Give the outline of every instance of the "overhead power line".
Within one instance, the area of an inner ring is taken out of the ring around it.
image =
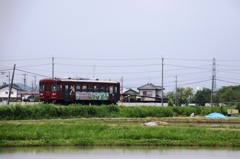
[[[175,58],[164,58],[168,60],[173,60],[186,61],[191,61],[189,62],[194,61],[213,61],[210,59],[189,59]],[[240,62],[240,60],[234,60],[236,59],[230,60],[232,59],[228,60],[219,60],[219,59],[216,61],[225,62]]]
[[[4,59],[6,60],[2,59],[0,61],[4,61],[2,62],[7,61],[23,61],[36,60],[49,59],[52,57],[44,57],[42,58],[35,58],[21,59]]]
[[[34,72],[25,71],[20,69],[16,69],[16,70],[27,73],[40,76],[45,77],[51,77],[49,76],[44,75],[33,73]]]
[[[235,82],[229,81],[218,79],[215,80],[225,82],[227,83],[238,84],[239,86],[240,82]]]
[[[125,59],[117,58],[113,59],[99,58],[77,58],[61,57],[53,57],[56,59],[64,59],[79,60],[87,60],[92,61],[90,60],[95,61],[120,61],[118,60],[125,61],[131,61],[146,60],[159,60],[163,59],[158,57],[152,58],[129,58]]]
[[[186,61],[211,61],[213,60],[205,59],[189,59],[175,58],[164,58],[168,60],[173,60]]]
[[[196,84],[205,82],[210,81],[212,80],[210,79],[206,80],[200,81],[190,83],[178,84],[181,85],[185,85]]]
[[[186,68],[191,69],[189,68],[200,69],[205,69],[209,70],[209,68],[203,68],[198,66],[194,67],[184,66],[178,65],[168,64],[164,64],[168,66],[172,66]]]
[[[33,67],[43,66],[50,65],[52,64],[50,63],[46,63],[48,64],[43,64],[33,65],[19,66],[17,67],[20,68]]]
[[[202,71],[200,72],[195,72],[191,73],[177,74],[178,78],[180,76],[185,76],[189,75],[198,74],[206,73],[206,71]],[[171,74],[173,75],[168,75],[164,77],[174,77],[176,75]]]
[[[0,70],[0,72],[5,71],[11,71],[13,69],[2,69],[4,70]]]
[[[121,65],[115,66],[117,65],[113,66],[115,65],[110,65],[106,66],[108,65],[102,66],[104,65],[100,66],[102,65],[96,65],[96,67],[140,67],[149,66],[153,66],[162,65],[160,64],[148,64],[144,65]],[[84,65],[70,64],[56,63],[55,64],[55,65],[59,65],[72,66],[79,66],[90,67],[94,67],[94,65]]]
[[[221,66],[228,67],[239,68],[239,66],[235,66],[227,65],[218,65],[216,66],[223,67]]]

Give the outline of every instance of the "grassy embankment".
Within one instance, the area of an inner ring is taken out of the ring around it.
[[[165,108],[161,107],[129,107],[107,106],[76,106],[76,105],[65,107],[49,105],[38,105],[36,106],[6,106],[0,107],[1,120],[0,123],[0,146],[161,146],[217,146],[240,147],[240,125],[230,126],[218,125],[220,126],[189,124],[177,124],[177,122],[198,122],[219,122],[217,123],[231,122],[240,123],[240,118],[228,119],[208,119],[201,117],[196,117],[192,118],[186,117],[171,117],[174,115],[183,115],[176,112],[189,112],[185,110],[191,109],[191,113],[195,110],[199,111],[200,115],[210,108],[173,108],[169,107]],[[155,121],[161,124],[157,126],[143,126],[142,124],[150,121]],[[217,110],[224,110],[221,108],[211,108],[210,111]],[[56,118],[50,120],[46,118]]]
[[[147,106],[143,106],[129,107],[112,105],[94,106],[83,106],[79,105],[61,106],[57,106],[50,104],[46,105],[42,104],[36,105],[27,105],[23,106],[19,105],[11,106],[0,106],[0,120],[15,120],[38,119],[45,119],[68,118],[73,118],[84,117],[89,118],[94,117],[103,118],[101,117],[109,118],[107,117],[122,118],[134,118],[157,117],[163,117],[184,116],[189,116],[193,113],[196,115],[204,116],[209,113],[216,112],[222,113],[226,115],[227,111],[227,107],[165,107]]]

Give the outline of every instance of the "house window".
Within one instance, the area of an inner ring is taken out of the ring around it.
[[[152,91],[143,91],[143,96],[150,96],[151,98],[152,94]]]
[[[8,91],[5,91],[5,94],[8,94]]]

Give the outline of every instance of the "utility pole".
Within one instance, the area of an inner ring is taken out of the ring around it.
[[[161,102],[163,107],[163,89],[164,91],[163,84],[163,78],[164,80],[163,75],[164,75],[163,70],[164,63],[163,62],[164,62],[164,58],[162,58],[162,87],[161,98]]]
[[[7,105],[9,105],[10,100],[11,96],[11,94],[13,82],[15,72],[16,64],[14,64],[13,72],[12,76],[11,85],[8,87],[10,87],[9,90],[8,101]]]
[[[26,75],[28,74],[23,74],[24,78],[24,91],[26,91]]]
[[[54,57],[52,57],[52,77],[54,80]]]
[[[177,88],[177,84],[178,80],[177,82],[177,76],[174,77],[176,77],[176,81],[174,82],[176,82],[175,95],[175,103],[177,107],[178,105],[178,97]]]
[[[36,90],[36,76],[34,76],[34,93]]]
[[[32,83],[31,92],[33,92],[34,88],[34,81],[32,79]]]
[[[216,87],[216,65],[215,58],[213,58],[212,74],[212,80],[211,95],[211,108],[213,105],[213,95],[217,88]]]

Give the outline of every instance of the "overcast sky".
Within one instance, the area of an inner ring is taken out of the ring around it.
[[[115,80],[120,81],[123,76],[123,86],[135,89],[145,84],[150,83],[161,86],[162,78],[162,58],[164,58],[164,86],[167,92],[175,89],[176,75],[178,87],[211,88],[213,58],[216,58],[216,81],[218,87],[240,84],[240,0],[117,0],[4,0],[0,0],[0,72],[11,72],[15,63],[17,68],[14,80],[15,83],[23,83],[24,74],[26,74],[27,84],[31,85],[35,75],[37,81],[48,76],[52,78],[52,57],[54,57],[54,77],[84,77]],[[0,73],[0,82],[8,82],[7,74]]]

